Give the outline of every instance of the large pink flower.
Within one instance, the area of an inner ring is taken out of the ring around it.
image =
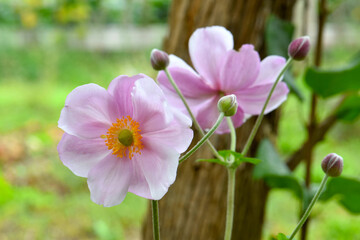
[[[175,179],[178,165],[179,155],[186,150],[192,140],[193,134],[190,128],[191,120],[183,114],[175,111],[168,105],[163,93],[151,78],[141,74],[130,77],[126,76],[119,76],[112,81],[107,90],[95,84],[89,84],[77,87],[68,95],[58,123],[65,132],[58,146],[59,156],[64,165],[77,175],[83,177],[87,177],[92,200],[96,203],[106,206],[113,206],[122,202],[127,192],[130,192],[149,199],[161,199]]]
[[[233,50],[233,37],[231,33],[223,27],[216,26],[197,29],[193,34],[189,41],[189,52],[195,71],[181,59],[173,55],[170,55],[170,64],[168,68],[174,79],[187,100],[196,118],[199,122],[202,128],[206,129],[211,128],[218,116],[217,103],[220,97],[224,95],[235,94],[238,102],[237,114],[232,117],[235,127],[239,127],[244,122],[246,117],[260,114],[268,94],[279,73],[285,64],[285,58],[278,56],[269,56],[261,61],[259,55],[254,49],[253,45],[243,45],[239,51]],[[158,80],[161,86],[168,98],[170,103],[186,112],[183,104],[168,81],[166,76],[162,70],[158,76]],[[280,82],[276,88],[266,109],[266,114],[276,108],[286,99],[288,92],[287,84]],[[225,133],[229,131],[225,121],[219,126],[217,133]]]

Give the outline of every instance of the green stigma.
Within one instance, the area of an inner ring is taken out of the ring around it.
[[[127,129],[124,129],[120,131],[118,135],[118,139],[121,144],[127,147],[131,146],[133,144],[134,140],[133,135],[131,131]]]

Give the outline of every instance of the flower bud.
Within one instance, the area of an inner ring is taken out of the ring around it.
[[[163,51],[157,49],[153,49],[151,53],[151,62],[153,69],[158,70],[156,71],[164,70],[169,64],[169,57],[167,53]]]
[[[321,165],[324,172],[329,176],[333,177],[337,177],[341,175],[343,167],[343,158],[340,156],[334,153],[330,153],[323,159]]]
[[[288,48],[288,52],[289,56],[295,60],[299,60],[298,61],[305,59],[309,51],[310,47],[310,38],[307,36],[303,36],[292,41],[289,46]]]
[[[225,116],[232,116],[236,113],[238,105],[236,97],[234,94],[233,94],[222,97],[218,102],[218,109],[219,111],[224,113]]]

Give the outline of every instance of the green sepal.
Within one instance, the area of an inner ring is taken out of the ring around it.
[[[261,160],[256,158],[253,158],[245,157],[240,153],[230,150],[222,150],[218,152],[225,160],[226,161],[232,164],[230,166],[235,168],[238,167],[241,163],[245,162],[248,162],[253,164],[257,164],[261,162]],[[230,160],[231,156],[235,157],[234,158],[234,162],[231,163]]]

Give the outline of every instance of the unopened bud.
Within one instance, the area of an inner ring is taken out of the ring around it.
[[[343,167],[343,158],[340,156],[334,153],[330,153],[323,159],[321,165],[324,172],[329,176],[333,177],[337,177],[341,175]]]
[[[156,71],[164,70],[169,64],[169,57],[167,53],[163,51],[157,49],[153,49],[151,53],[151,62],[153,69],[158,70]]]
[[[219,111],[224,113],[225,116],[232,116],[236,114],[238,105],[236,96],[233,94],[222,97],[218,102],[218,109]]]
[[[308,54],[310,47],[310,40],[309,36],[303,36],[292,41],[289,46],[288,48],[288,52],[289,56],[295,60],[299,60],[298,61],[305,59]]]

